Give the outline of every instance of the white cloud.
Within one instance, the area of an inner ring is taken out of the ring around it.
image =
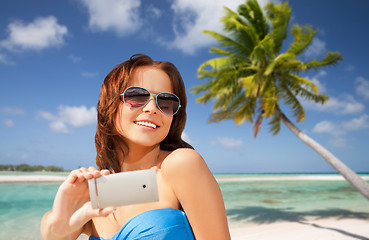
[[[3,123],[5,127],[10,128],[16,127],[15,126],[15,125],[14,121],[13,121],[9,119],[5,119]]]
[[[342,122],[341,126],[344,130],[349,131],[357,131],[369,129],[369,116],[365,114],[358,118],[353,118],[352,120],[344,122]]]
[[[338,125],[332,122],[324,120],[318,123],[313,127],[312,132],[321,133],[327,133],[335,136],[344,134],[345,133],[342,128],[341,130]]]
[[[5,65],[13,66],[16,65],[15,62],[9,59],[8,58],[5,54],[0,53],[0,63],[4,64]]]
[[[224,16],[223,5],[235,11],[239,5],[244,3],[244,0],[235,0],[231,1],[223,0],[203,0],[199,1],[185,0],[174,0],[171,7],[174,12],[174,16],[173,29],[175,34],[175,38],[172,42],[163,44],[169,44],[170,47],[178,49],[188,54],[194,54],[199,49],[215,42],[210,36],[202,33],[203,30],[209,30],[223,33],[223,25],[220,19]],[[259,0],[260,5],[263,6],[270,1],[266,0]]]
[[[356,80],[357,85],[356,90],[357,94],[358,94],[362,96],[366,99],[369,99],[369,81],[362,77],[358,77]]]
[[[215,144],[220,144],[225,147],[229,148],[236,147],[243,145],[243,141],[239,139],[237,139],[226,137],[217,137],[216,140],[212,141],[211,144],[217,145]]]
[[[306,101],[300,97],[298,98],[302,105],[307,109],[323,112],[329,112],[333,113],[337,115],[356,114],[363,112],[365,108],[365,105],[355,100],[353,96],[348,94],[344,94],[338,97],[330,97],[328,101],[323,104],[317,104],[311,101]],[[314,83],[318,88],[320,94],[328,92],[325,86],[320,80],[321,77],[327,76],[326,71],[321,71],[311,78],[304,77]],[[356,81],[361,83],[359,84],[363,87],[364,79],[360,79]],[[362,88],[360,90],[364,92],[366,91]]]
[[[61,105],[58,109],[58,115],[56,116],[48,112],[42,111],[39,112],[38,117],[50,121],[49,127],[52,131],[61,133],[66,134],[70,134],[69,126],[77,128],[93,124],[96,122],[97,112],[96,108],[92,106],[89,110],[84,106],[77,107],[69,106],[65,106]]]
[[[348,121],[344,121],[338,124],[330,121],[322,121],[318,123],[313,127],[312,132],[321,133],[326,133],[336,137],[344,135],[348,133],[348,132],[365,130],[369,129],[369,116],[365,114],[358,118],[354,118]]]
[[[89,26],[92,31],[113,31],[120,36],[128,35],[134,33],[141,27],[142,23],[141,18],[139,15],[139,8],[141,4],[141,0],[103,0],[105,1],[97,0],[80,0],[87,9],[89,14]]]
[[[349,143],[345,138],[337,137],[334,138],[328,141],[328,144],[335,147],[340,148],[352,148],[352,147]]]
[[[56,132],[64,134],[69,134],[71,133],[66,124],[67,123],[65,123],[61,121],[56,121],[58,120],[50,122],[49,127],[53,132]]]
[[[319,56],[323,54],[325,54],[326,50],[326,43],[318,38],[314,38],[311,44],[306,51],[305,54],[306,57],[315,57]]]
[[[1,113],[9,115],[21,115],[25,114],[25,113],[24,109],[17,107],[4,107],[0,109],[0,113]]]
[[[323,105],[319,104],[315,104],[314,102],[303,102],[303,104],[305,108],[317,111],[324,112],[329,112],[333,113],[337,115],[356,114],[363,112],[365,108],[365,105],[355,100],[353,96],[349,95],[343,95],[338,98],[334,97],[330,97],[328,101]]]
[[[27,24],[22,22],[18,20],[13,22],[8,25],[8,31],[9,35],[7,39],[0,41],[0,46],[12,51],[23,50],[41,50],[45,48],[59,46],[64,44],[64,37],[67,35],[68,31],[66,26],[60,25],[58,24],[57,20],[53,15],[48,17],[41,17],[37,18],[32,22]]]

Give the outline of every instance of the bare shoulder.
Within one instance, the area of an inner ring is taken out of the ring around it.
[[[182,189],[182,190],[188,187],[194,187],[190,184],[195,184],[196,185],[199,181],[204,183],[209,182],[213,182],[214,178],[207,165],[205,161],[197,151],[191,149],[184,148],[178,149],[169,154],[163,162],[161,168],[162,173],[165,178],[170,182],[174,190],[174,191],[178,191],[178,188]],[[184,183],[187,186],[183,186]]]
[[[166,178],[188,218],[195,235],[196,239],[230,239],[229,234],[226,213],[222,196],[219,186],[204,160],[199,153],[191,149],[177,149],[168,155],[163,162],[161,168],[162,175]]]
[[[186,148],[180,148],[170,153],[163,162],[161,167],[163,174],[169,176],[173,173],[177,174],[180,173],[189,173],[193,174],[195,171],[208,170],[206,163],[199,153],[192,149]]]

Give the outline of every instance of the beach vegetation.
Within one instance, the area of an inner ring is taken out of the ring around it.
[[[36,165],[32,166],[27,164],[20,164],[16,165],[10,164],[0,164],[0,171],[11,171],[30,172],[63,172],[64,170],[64,168],[56,166],[48,166]]]
[[[202,94],[197,98],[197,102],[206,104],[210,102],[213,104],[213,111],[209,122],[216,122],[231,119],[238,125],[248,122],[253,123],[254,137],[258,135],[263,122],[268,121],[270,132],[275,135],[279,133],[283,123],[290,130],[302,141],[318,153],[338,172],[345,178],[364,196],[369,200],[369,184],[326,149],[299,129],[285,114],[288,109],[292,112],[293,118],[298,122],[304,121],[306,117],[302,101],[311,101],[317,104],[323,104],[329,99],[328,95],[319,92],[318,86],[313,82],[301,76],[302,73],[336,65],[344,59],[339,52],[327,52],[322,59],[310,59],[304,54],[312,43],[318,30],[309,25],[301,26],[295,23],[291,28],[290,23],[291,9],[287,2],[277,4],[270,2],[262,9],[256,0],[248,0],[235,11],[225,7],[225,15],[221,20],[224,27],[224,33],[205,30],[204,33],[209,35],[217,41],[218,45],[210,48],[210,52],[218,56],[201,64],[197,73],[198,78],[206,80],[205,83],[194,86],[191,90],[194,94]],[[292,40],[290,44],[286,43],[290,32]]]

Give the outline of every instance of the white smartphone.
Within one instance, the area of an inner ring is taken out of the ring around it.
[[[155,169],[150,169],[148,170],[143,170],[124,172],[102,176],[98,178],[89,179],[88,182],[91,202],[94,209],[103,208],[110,206],[116,207],[119,206],[152,202],[158,201],[159,199],[157,184],[156,171]]]

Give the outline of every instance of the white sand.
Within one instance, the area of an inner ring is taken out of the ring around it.
[[[67,178],[63,176],[39,175],[23,175],[21,176],[0,176],[0,183],[21,183],[28,182],[32,183],[43,182],[62,182]]]
[[[331,218],[329,219],[312,219],[299,222],[279,222],[268,224],[246,224],[242,226],[231,226],[230,229],[232,240],[289,240],[352,240],[356,239],[363,240],[369,240],[369,219],[335,219]]]
[[[242,177],[222,177],[216,178],[218,182],[222,182],[251,181],[286,181],[307,180],[319,180],[330,181],[345,180],[342,176],[338,175],[292,175],[290,176],[260,176],[254,177],[250,176]],[[361,178],[365,180],[369,180],[369,176],[362,176]]]

